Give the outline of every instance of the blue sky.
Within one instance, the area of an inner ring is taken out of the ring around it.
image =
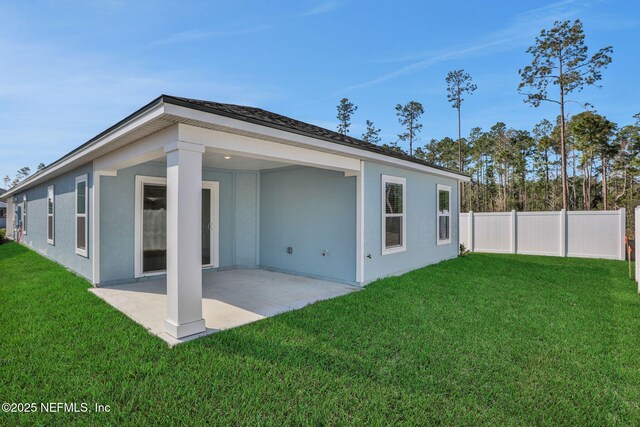
[[[557,113],[554,107],[530,108],[517,93],[518,71],[531,60],[525,51],[542,28],[549,27],[553,21],[580,18],[584,23],[588,46],[593,50],[608,45],[614,46],[614,61],[604,73],[601,89],[588,89],[574,98],[592,103],[600,113],[621,124],[631,123],[633,114],[640,112],[640,86],[636,77],[640,68],[640,2],[595,0],[458,2],[448,1],[253,1],[216,2],[99,0],[90,2],[56,1],[0,2],[0,176],[14,176],[18,167],[50,163],[162,93],[257,106],[335,130],[335,106],[341,97],[349,97],[359,108],[353,119],[352,135],[360,136],[367,118],[381,128],[384,142],[396,140],[399,127],[393,106],[413,99],[424,103],[422,142],[457,133],[456,113],[446,101],[445,73],[462,67],[472,75],[479,90],[463,103],[463,133],[476,126],[487,128],[499,120],[517,128],[529,129],[542,118],[553,119]],[[571,106],[569,114],[579,112],[578,106]]]

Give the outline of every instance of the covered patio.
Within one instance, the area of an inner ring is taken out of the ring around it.
[[[167,286],[165,277],[140,282],[95,288],[91,288],[90,291],[144,327],[151,333],[163,339],[170,345],[174,345],[213,333],[259,320],[292,310],[298,309],[315,302],[332,298],[350,293],[358,288],[344,284],[260,269],[233,269],[220,271],[205,271],[202,275],[202,313],[206,327],[204,332],[178,339],[166,332],[165,323],[167,316]]]
[[[362,161],[353,157],[326,152],[324,146],[332,143],[166,103],[160,116],[151,117],[125,145],[94,160],[93,206],[95,222],[101,226],[94,229],[93,283],[100,288],[94,292],[171,344],[256,320],[351,291],[348,286],[310,278],[317,277],[341,283],[362,284],[362,269]],[[261,269],[304,275],[308,278],[267,272]],[[312,142],[323,144],[322,150],[305,146]],[[221,273],[206,273],[218,267]]]

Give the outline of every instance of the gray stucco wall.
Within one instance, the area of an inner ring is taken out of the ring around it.
[[[236,172],[234,175],[235,195],[234,199],[235,205],[234,209],[235,245],[235,258],[230,265],[241,267],[255,267],[257,263],[258,229],[259,208],[258,204],[259,194],[259,173],[254,173]]]
[[[80,275],[91,280],[92,274],[91,230],[93,225],[91,221],[92,203],[92,164],[87,164],[70,172],[53,179],[47,182],[33,187],[15,196],[14,200],[21,202],[25,193],[27,197],[27,233],[22,235],[22,243],[70,269]],[[88,201],[89,211],[87,215],[87,246],[88,258],[75,253],[75,178],[84,174],[88,174]],[[54,185],[54,227],[55,235],[53,246],[47,242],[47,190],[50,185]],[[13,215],[12,211],[7,215]]]
[[[166,177],[166,164],[150,162],[118,171],[117,177],[101,177],[101,285],[134,279],[135,175]],[[219,254],[220,268],[240,266],[245,267],[255,267],[257,239],[256,233],[258,188],[259,181],[257,172],[237,172],[203,168],[203,180],[219,182]]]
[[[365,250],[365,281],[369,282],[382,277],[399,274],[450,258],[456,257],[459,251],[458,236],[458,192],[456,180],[439,177],[374,163],[365,162]],[[407,224],[406,251],[382,256],[382,174],[406,178],[406,218]],[[436,201],[438,184],[451,186],[451,243],[443,245],[436,245]],[[370,260],[366,255],[371,255]]]
[[[262,171],[260,178],[260,264],[264,267],[349,282],[355,282],[356,236],[356,177],[345,177],[343,173],[306,167],[298,167],[271,171]],[[287,254],[287,247],[293,247],[293,254]],[[323,249],[328,251],[328,256],[322,256]]]
[[[355,282],[356,256],[356,179],[337,172],[305,167],[294,167],[260,172],[203,169],[203,179],[220,183],[219,215],[219,259],[221,268],[262,266],[268,268],[347,282]],[[456,256],[458,252],[458,189],[456,180],[433,176],[388,166],[366,162],[364,175],[365,193],[365,257],[365,282],[391,275],[395,275]],[[22,242],[90,280],[92,276],[91,228],[93,179],[91,163],[26,191],[28,203],[28,231]],[[101,284],[107,284],[134,279],[135,176],[139,175],[166,177],[166,166],[161,163],[150,162],[119,171],[117,177],[101,177]],[[382,256],[382,197],[381,180],[382,174],[406,178],[407,251]],[[88,174],[89,206],[87,245],[88,257],[75,254],[75,177]],[[436,204],[438,184],[451,186],[451,244],[436,245]],[[46,203],[47,187],[53,184],[55,188],[55,245],[48,245],[46,235]],[[287,254],[287,247],[293,247],[293,254]],[[14,198],[21,201],[24,192]]]

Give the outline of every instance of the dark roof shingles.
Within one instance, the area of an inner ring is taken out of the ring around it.
[[[441,167],[411,156],[346,135],[275,113],[270,112],[259,108],[232,104],[221,103],[173,96],[163,95],[164,101],[170,103],[174,100],[212,112],[246,121],[257,122],[266,126],[284,129],[301,134],[326,140],[344,145],[351,146],[373,152],[419,164],[463,176],[460,172]]]

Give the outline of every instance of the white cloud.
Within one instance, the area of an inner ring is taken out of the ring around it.
[[[298,15],[300,17],[312,16],[327,13],[336,9],[341,5],[336,1],[327,1],[322,3],[321,3]]]
[[[18,41],[6,30],[0,33],[0,57],[9,58],[0,70],[0,153],[0,176],[14,175],[17,168],[27,165],[33,168],[40,162],[50,163],[151,100],[163,93],[207,98],[228,102],[259,104],[272,96],[271,92],[245,81],[241,77],[224,75],[216,70],[208,70],[197,78],[198,70],[177,68],[167,69],[108,54],[98,55],[52,43]]]
[[[517,15],[513,18],[511,24],[503,29],[482,38],[477,42],[461,45],[447,47],[436,51],[422,52],[389,59],[381,62],[399,62],[412,61],[411,63],[368,80],[341,89],[310,102],[343,96],[345,93],[375,85],[423,70],[439,63],[474,56],[483,56],[519,47],[531,42],[533,36],[537,35],[541,28],[550,25],[554,21],[574,18],[582,11],[590,7],[595,1],[583,0],[563,0],[558,2],[524,12]]]
[[[151,43],[146,47],[153,47],[175,43],[180,43],[212,38],[237,36],[255,33],[265,31],[273,27],[269,25],[257,25],[259,26],[223,31],[215,31],[193,30],[175,33],[166,38]]]

